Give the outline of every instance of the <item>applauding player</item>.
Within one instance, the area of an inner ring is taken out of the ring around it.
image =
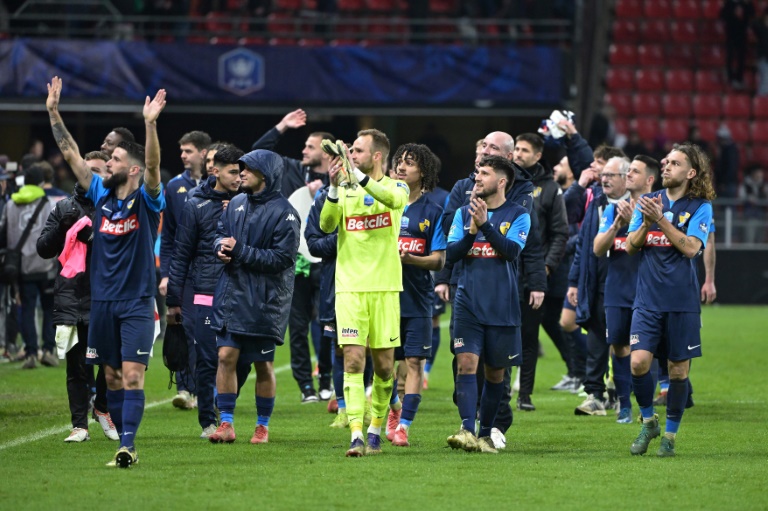
[[[701,356],[699,284],[693,259],[706,247],[712,216],[711,201],[715,196],[711,181],[709,160],[697,145],[675,145],[668,157],[662,173],[663,190],[640,197],[629,226],[627,253],[631,255],[640,251],[637,291],[630,333],[631,365],[634,392],[643,420],[641,432],[631,446],[631,453],[637,455],[646,453],[651,440],[660,435],[659,421],[653,406],[654,383],[650,371],[653,356],[667,356],[670,382],[667,398],[666,427],[657,455],[661,457],[675,456],[675,440],[689,394],[688,376],[690,359]]]
[[[385,133],[373,129],[360,131],[348,156],[360,185],[356,189],[339,187],[340,180],[341,158],[335,158],[331,163],[329,192],[320,216],[320,228],[330,234],[338,227],[338,251],[336,271],[336,307],[338,343],[343,346],[345,371],[344,378],[344,393],[352,438],[346,456],[355,457],[381,452],[380,440],[381,428],[386,416],[393,385],[394,348],[400,345],[400,310],[399,293],[402,289],[402,269],[398,247],[398,238],[403,212],[408,202],[409,190],[405,183],[385,176],[382,166],[391,149]],[[362,433],[366,397],[363,376],[365,365],[366,344],[371,348],[374,370],[372,401],[373,416],[365,444]]]
[[[480,161],[475,178],[474,196],[469,204],[456,211],[448,236],[447,261],[453,263],[463,260],[464,270],[459,280],[455,301],[453,344],[457,359],[458,372],[456,384],[457,403],[462,423],[461,429],[447,439],[450,447],[473,451],[496,453],[490,434],[501,402],[505,369],[521,363],[520,310],[517,283],[517,258],[524,247],[530,228],[530,216],[524,207],[506,199],[505,195],[514,183],[514,166],[508,159],[498,156],[486,156]],[[485,381],[480,404],[480,425],[479,438],[474,434],[478,391],[475,377],[480,355],[485,359]]]
[[[432,347],[432,308],[435,301],[433,280],[430,271],[439,271],[444,266],[446,242],[440,226],[442,208],[423,195],[435,187],[437,180],[438,159],[426,146],[412,143],[400,146],[396,152],[393,161],[397,177],[409,185],[410,195],[400,225],[399,249],[403,268],[403,290],[400,294],[401,321],[400,330],[402,347],[395,350],[395,358],[407,363],[407,375],[401,411],[391,410],[388,421],[387,436],[395,446],[409,447],[408,432],[420,404],[425,361],[430,355]]]

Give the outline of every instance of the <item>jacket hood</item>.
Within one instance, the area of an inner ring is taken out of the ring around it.
[[[40,187],[36,185],[25,185],[17,192],[12,194],[11,198],[13,202],[19,205],[31,203],[40,198],[45,196],[45,191]]]
[[[241,171],[246,168],[260,171],[264,175],[265,183],[265,187],[261,192],[250,195],[251,200],[264,201],[280,193],[283,171],[283,165],[282,158],[274,152],[260,149],[249,152],[242,157],[238,161]]]
[[[215,191],[216,180],[215,176],[212,175],[207,177],[207,179],[202,182],[200,186],[196,187],[193,191],[193,197],[208,199],[212,199],[225,200],[231,198],[235,193],[223,192]]]

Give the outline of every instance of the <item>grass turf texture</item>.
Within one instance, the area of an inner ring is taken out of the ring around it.
[[[354,508],[453,509],[503,509],[509,506],[548,509],[646,509],[658,507],[680,509],[767,509],[765,483],[768,478],[768,400],[765,396],[765,334],[768,329],[768,307],[706,307],[703,313],[703,358],[694,362],[692,374],[696,406],[685,413],[674,459],[656,459],[657,438],[643,458],[630,456],[629,447],[641,426],[616,424],[612,412],[606,417],[578,417],[572,412],[582,398],[548,390],[563,373],[563,364],[548,338],[542,334],[546,356],[539,360],[534,413],[515,412],[506,450],[495,456],[451,451],[445,440],[461,422],[451,399],[452,389],[447,327],[443,329],[443,342],[411,434],[411,448],[396,448],[383,441],[384,455],[359,459],[344,459],[350,431],[328,428],[333,416],[325,412],[325,403],[300,405],[300,393],[290,374],[288,346],[277,349],[278,392],[268,445],[250,446],[255,419],[252,378],[246,386],[235,413],[236,444],[214,446],[200,439],[196,411],[176,411],[169,402],[175,393],[166,389],[168,375],[159,357],[152,360],[147,377],[147,409],[137,437],[140,464],[126,471],[104,467],[119,445],[106,439],[97,424],[90,425],[91,441],[81,444],[64,444],[69,420],[64,367],[22,371],[17,363],[0,365],[0,500],[4,509],[69,509],[85,505],[122,509],[200,509],[220,504],[229,509],[350,509]],[[658,410],[664,424],[664,407]]]

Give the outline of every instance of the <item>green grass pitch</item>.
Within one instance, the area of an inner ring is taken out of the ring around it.
[[[611,413],[606,417],[577,417],[573,412],[581,398],[548,390],[561,376],[564,366],[550,340],[542,335],[546,357],[539,359],[534,413],[515,412],[506,450],[495,456],[451,451],[445,440],[461,422],[451,399],[452,389],[447,327],[431,379],[411,431],[412,448],[394,448],[385,441],[383,456],[354,459],[344,458],[350,433],[329,428],[332,417],[322,404],[300,405],[300,393],[290,374],[288,346],[277,349],[278,392],[268,445],[252,446],[249,442],[255,419],[252,380],[247,383],[235,414],[236,444],[212,445],[200,439],[196,413],[173,409],[162,359],[153,358],[146,380],[147,409],[137,437],[140,464],[126,471],[104,467],[118,446],[105,438],[97,424],[90,425],[91,441],[81,444],[64,444],[69,421],[64,367],[22,371],[17,363],[0,365],[0,507],[5,510],[94,508],[115,510],[220,509],[373,509],[467,510],[474,509],[740,509],[768,509],[768,408],[766,368],[768,307],[705,307],[703,314],[703,358],[695,361],[692,372],[696,406],[686,412],[677,442],[677,458],[656,459],[657,439],[645,457],[632,457],[628,451],[640,425],[618,425]]]

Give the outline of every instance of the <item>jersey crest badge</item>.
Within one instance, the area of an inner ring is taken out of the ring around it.
[[[402,217],[401,218],[401,224],[400,226],[401,230],[407,230],[409,226],[409,218],[405,216],[404,216]]]
[[[132,199],[127,205],[127,209],[131,209],[134,203],[135,199]]]
[[[181,186],[177,191],[177,193],[186,193],[188,192],[186,188],[183,186]]]
[[[373,205],[374,201],[373,197],[369,195],[365,195],[364,198],[364,205],[369,206]]]
[[[422,222],[419,223],[419,226],[420,232],[425,232],[428,227],[430,227],[430,222],[429,220],[425,218]]]
[[[674,215],[672,211],[668,211],[663,214],[663,216],[670,222],[672,222],[674,217]]]
[[[502,235],[506,235],[511,225],[509,222],[504,222],[500,225],[499,229]]]
[[[533,195],[534,198],[538,198],[540,196],[542,189],[542,188],[537,186],[537,187],[534,188]]]
[[[678,221],[679,219],[678,227],[683,227],[690,217],[691,216],[689,212],[685,212],[684,214],[678,215]]]

